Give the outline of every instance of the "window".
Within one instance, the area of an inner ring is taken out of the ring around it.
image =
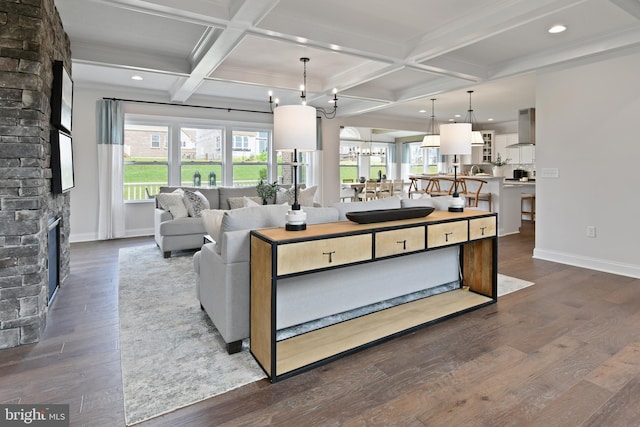
[[[439,149],[437,148],[425,148],[421,147],[421,142],[416,142],[412,143],[406,143],[403,148],[403,151],[409,155],[404,157],[410,161],[410,174],[434,173],[438,173]]]
[[[152,134],[151,137],[151,148],[160,148],[160,135],[156,134]]]
[[[356,180],[360,177],[375,179],[380,175],[387,175],[390,169],[391,153],[395,146],[394,143],[382,143],[361,142],[341,141],[340,146],[340,177],[341,181],[345,179],[352,179]]]
[[[210,186],[217,186],[221,185],[222,179],[223,152],[224,128],[218,127],[213,127],[180,127],[180,133],[181,185],[190,186],[195,185],[196,174],[200,176],[200,185],[205,187]]]
[[[233,186],[255,186],[261,179],[270,181],[269,167],[270,139],[270,132],[262,130],[240,129],[234,129],[232,137],[233,142],[232,147],[232,166]]]
[[[276,157],[272,149],[272,130],[262,124],[159,116],[135,114],[126,114],[125,119],[124,178],[124,201],[147,200],[158,192],[160,186],[196,186],[195,177],[199,177],[199,186],[254,186],[262,179],[271,182],[277,180],[284,181],[288,166],[290,180],[291,160],[283,162],[281,156]],[[299,170],[300,182],[311,186],[310,167],[315,157],[309,153],[304,153]]]
[[[124,174],[124,201],[148,199],[150,195],[156,194],[161,186],[166,186],[168,182],[168,155],[166,150],[158,150],[162,140],[167,141],[170,129],[168,125],[160,125],[131,122],[126,122],[124,133],[123,166]],[[147,142],[151,140],[151,145]]]

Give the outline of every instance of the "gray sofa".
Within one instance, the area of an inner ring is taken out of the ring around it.
[[[154,213],[154,235],[156,243],[166,258],[170,257],[172,251],[182,250],[197,249],[202,246],[206,232],[202,217],[190,211],[188,216],[176,218],[169,210],[163,209],[156,194],[156,207]],[[243,197],[250,198],[259,203],[260,199],[255,186],[243,187],[217,187],[211,188],[189,187],[178,187],[166,186],[159,189],[159,193],[166,195],[179,189],[194,192],[198,192],[204,196],[208,203],[205,209],[220,210],[228,210],[232,208],[241,207]],[[291,186],[284,185],[280,187],[285,190]],[[275,203],[275,200],[270,200],[269,203]],[[304,184],[300,188],[304,190]]]
[[[234,210],[224,212],[218,229],[209,230],[216,242],[206,244],[195,254],[193,259],[196,276],[196,292],[202,308],[206,311],[224,340],[229,354],[242,350],[242,340],[249,337],[250,309],[250,231],[255,229],[284,226],[286,213],[289,207],[281,205],[267,205]],[[278,328],[291,326],[303,322],[308,315],[317,318],[332,314],[334,310],[344,311],[352,301],[361,301],[363,293],[370,299],[388,299],[389,284],[381,284],[380,290],[363,289],[358,287],[372,282],[366,278],[372,275],[380,276],[380,272],[365,265],[352,279],[352,298],[342,298],[340,307],[333,301],[327,301],[311,277],[301,277],[299,281],[290,291],[279,291],[279,298],[290,298],[294,302],[297,294],[304,288],[306,292],[319,292],[314,298],[314,307],[283,303],[277,305],[283,309],[278,312]],[[329,207],[304,207],[308,224],[346,220],[346,212],[416,206],[433,206],[437,209],[446,209],[448,205],[445,197],[429,199],[402,199],[394,197],[365,202],[337,203]],[[393,266],[386,268],[384,276],[394,277],[394,292],[403,295],[408,292],[403,283],[427,282],[431,280],[447,280],[440,277],[436,278],[424,271],[429,266],[419,262],[411,261],[408,257],[394,258]],[[449,270],[452,281],[457,277],[456,264]],[[395,277],[412,276],[398,282]],[[344,275],[343,270],[335,270],[338,275]],[[337,283],[349,279],[341,276]]]

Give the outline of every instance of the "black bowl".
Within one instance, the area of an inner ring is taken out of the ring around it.
[[[408,207],[405,208],[373,210],[354,212],[347,212],[346,217],[350,220],[360,224],[365,224],[397,220],[418,218],[427,216],[436,209],[433,207]]]

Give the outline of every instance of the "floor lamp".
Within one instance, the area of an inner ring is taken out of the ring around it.
[[[306,230],[306,214],[300,207],[298,200],[297,170],[298,166],[298,151],[315,151],[317,146],[316,117],[316,108],[304,105],[287,105],[275,108],[274,113],[274,146],[276,151],[293,152],[292,164],[293,168],[294,202],[286,216],[286,230],[293,231]]]
[[[472,128],[471,123],[453,123],[449,124],[444,124],[440,126],[440,155],[454,155],[454,159],[453,163],[454,169],[454,189],[448,210],[451,212],[462,212],[464,209],[464,199],[458,194],[457,170],[459,166],[457,160],[457,155],[470,155],[472,152]]]

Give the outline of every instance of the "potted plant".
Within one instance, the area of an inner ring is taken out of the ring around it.
[[[266,205],[268,200],[275,196],[279,188],[279,184],[275,180],[273,183],[269,183],[261,179],[256,188],[259,196],[262,199],[263,205]]]
[[[492,171],[493,175],[494,176],[499,177],[504,176],[504,170],[503,168],[511,159],[508,158],[503,160],[500,153],[497,153],[496,159],[490,163],[493,165]]]

